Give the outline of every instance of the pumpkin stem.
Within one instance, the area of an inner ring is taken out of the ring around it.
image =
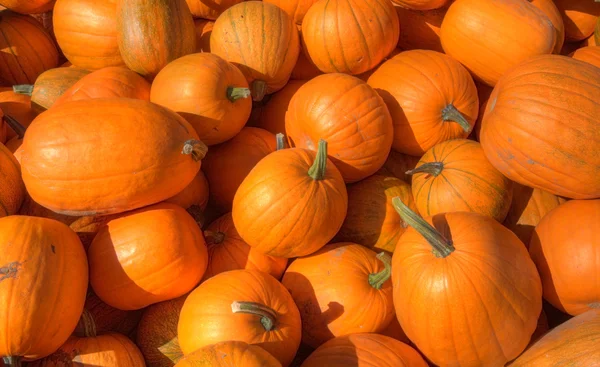
[[[13,92],[18,94],[22,94],[30,96],[32,95],[34,87],[34,85],[24,84],[20,85],[14,85],[13,88]]]
[[[86,309],[84,309],[76,328],[74,332],[75,335],[81,337],[96,337],[97,333],[95,321],[92,314]]]
[[[455,249],[451,241],[447,240],[436,229],[403,203],[399,197],[394,197],[392,200],[392,204],[403,220],[405,222],[412,227],[426,239],[433,248],[434,255],[439,258],[444,258],[450,255]]]
[[[23,139],[23,138],[25,134],[26,128],[17,121],[16,119],[9,115],[5,115],[6,116],[3,116],[4,120],[9,127],[16,133],[19,139]]]
[[[203,211],[200,206],[196,205],[192,205],[186,210],[194,219],[200,228],[204,227],[205,220],[205,216]]]
[[[253,101],[257,101],[258,102],[262,101],[266,94],[267,90],[267,84],[265,81],[261,80],[254,80],[251,85],[251,92]]]
[[[428,162],[412,170],[406,171],[405,174],[409,175],[413,175],[419,173],[426,173],[432,175],[436,177],[443,171],[444,167],[444,166],[443,162]]]
[[[319,140],[317,154],[315,160],[313,164],[310,168],[308,172],[309,176],[315,180],[320,180],[324,179],[326,171],[327,155],[327,143],[324,139]]]
[[[5,366],[10,367],[21,367],[21,357],[15,356],[5,356],[7,357],[3,357],[3,362]]]
[[[382,253],[377,254],[376,258],[384,264],[384,268],[381,272],[369,274],[368,280],[370,285],[374,288],[378,290],[382,288],[383,284],[390,278],[391,274],[391,256],[384,252],[380,252]]]
[[[208,147],[203,142],[199,140],[194,140],[192,139],[185,142],[182,150],[182,154],[189,155],[191,154],[193,159],[197,162],[203,159],[208,151]]]
[[[228,87],[227,90],[227,97],[231,102],[235,102],[240,99],[245,98],[247,98],[251,96],[251,92],[249,88],[232,87]]]
[[[451,102],[442,111],[442,117],[443,121],[452,121],[458,123],[463,129],[466,133],[470,133],[472,129],[471,125],[465,118],[456,108]]]
[[[225,233],[218,231],[220,232],[215,232],[207,230],[205,231],[204,232],[204,236],[208,244],[220,244],[224,241],[225,237]]]
[[[285,148],[285,144],[284,135],[283,133],[279,133],[277,134],[276,135],[276,149],[277,151],[281,150]]]
[[[258,303],[252,302],[248,302],[234,301],[231,305],[232,313],[243,313],[255,315],[261,317],[260,321],[266,331],[270,331],[274,329],[277,318],[276,312],[270,308],[264,305]]]

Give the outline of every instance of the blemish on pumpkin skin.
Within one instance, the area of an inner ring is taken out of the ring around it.
[[[535,164],[535,161],[531,160],[533,159],[529,159],[528,158],[527,163],[531,165]]]
[[[19,271],[22,265],[22,263],[16,262],[12,262],[0,268],[0,282],[6,279],[11,278],[16,279]]]
[[[51,250],[54,255],[56,253],[55,248],[55,246],[51,244],[50,247],[51,245]]]

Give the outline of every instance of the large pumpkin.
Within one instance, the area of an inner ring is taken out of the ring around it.
[[[182,57],[172,62],[159,72],[152,84],[151,97],[152,102],[166,107],[180,114],[193,126],[202,141],[209,146],[225,142],[239,133],[246,123],[251,113],[252,105],[248,84],[244,76],[237,67],[216,55],[208,53],[197,53]]]
[[[583,61],[600,68],[600,47],[596,46],[586,46],[588,47],[583,47],[576,50],[569,55],[571,57],[577,60]]]
[[[393,255],[392,264],[393,295],[396,314],[405,333],[424,355],[436,365],[449,366],[502,366],[519,355],[526,347],[536,327],[542,307],[542,285],[536,269],[523,244],[514,234],[490,217],[475,213],[461,212],[445,213],[422,219],[399,200],[393,199],[396,207],[403,218],[411,227],[402,236]]]
[[[543,11],[527,1],[521,0],[456,0],[450,7],[444,19],[441,29],[441,39],[443,48],[446,53],[463,64],[479,79],[492,87],[506,71],[515,65],[536,55],[549,54],[553,52],[556,42],[556,33],[553,24]]]
[[[306,54],[321,71],[328,73],[344,73],[355,75],[363,73],[375,67],[389,54],[393,51],[398,42],[400,30],[398,16],[390,0],[378,1],[376,6],[369,0],[332,0],[328,1],[319,1],[312,5],[304,17],[302,24],[302,40]]]
[[[373,174],[382,167],[389,153],[392,144],[393,134],[392,118],[383,100],[372,87],[358,78],[345,74],[336,73],[321,75],[304,84],[294,95],[290,102],[286,116],[286,132],[291,145],[316,151],[319,139],[327,140],[329,157],[341,173],[345,181],[349,183],[358,181]]]
[[[549,18],[553,25],[556,35],[556,40],[554,49],[553,53],[559,54],[564,44],[565,38],[565,24],[562,16],[555,3],[555,0],[526,0],[544,12],[545,15]]]
[[[282,367],[281,363],[263,348],[240,341],[224,341],[201,348],[185,356],[181,361],[176,364],[176,367],[196,367],[202,365],[217,367]]]
[[[214,25],[211,36],[210,45],[211,52],[235,64],[245,75],[251,87],[253,99],[259,101],[267,94],[273,93],[283,88],[288,81],[297,60],[300,51],[298,31],[294,22],[284,11],[275,5],[260,1],[246,1],[233,6],[220,15]]]
[[[382,96],[390,112],[394,126],[394,140],[391,148],[399,152],[416,156],[420,156],[436,144],[452,139],[466,138],[470,133],[479,112],[479,106],[477,89],[468,71],[459,63],[450,57],[435,51],[421,50],[403,52],[382,64],[367,81]]]
[[[560,196],[578,199],[600,198],[600,182],[597,169],[600,165],[600,157],[596,152],[596,146],[600,141],[600,103],[596,97],[600,94],[600,69],[584,62],[563,56],[547,55],[528,60],[504,75],[492,93],[485,112],[480,138],[486,156],[495,167],[507,177],[526,186],[538,188]]]
[[[136,310],[155,303],[179,297],[188,292],[199,283],[207,267],[208,257],[205,240],[194,219],[182,208],[173,204],[161,203],[130,212],[110,221],[98,231],[88,250],[88,256],[90,264],[90,283],[94,291],[105,303],[122,310]]]
[[[0,142],[0,218],[3,217],[13,215],[17,213],[25,197],[26,193],[21,176],[21,169],[19,164],[11,151]],[[0,112],[0,120],[1,116],[1,109]]]
[[[119,50],[127,67],[141,75],[151,79],[157,75],[159,71],[172,61],[181,57],[196,52],[196,32],[192,16],[185,0],[116,0],[116,18],[117,40]]]
[[[53,5],[54,7],[55,0],[3,0],[1,5],[9,9],[22,14],[38,14],[46,12],[52,9]]]
[[[532,234],[529,250],[541,276],[545,299],[558,309],[572,315],[577,315],[594,308],[600,308],[600,285],[598,281],[598,274],[600,270],[600,259],[593,255],[600,251],[600,239],[595,232],[600,225],[600,200],[572,200],[557,207],[544,216]]]
[[[118,46],[117,39],[116,0],[57,0],[53,12],[53,22],[56,39],[66,58],[74,65],[84,69],[94,70],[109,66],[115,66],[124,65]]]
[[[198,140],[192,126],[174,112],[146,101],[130,99],[93,99],[65,103],[42,114],[30,125],[23,142],[22,162],[23,179],[30,195],[38,203],[56,212],[73,215],[94,215],[116,213],[141,207],[161,201],[178,193],[190,183],[200,168],[200,160],[206,151],[206,146]]]
[[[563,18],[565,26],[566,40],[571,42],[583,40],[591,35],[594,31],[598,17],[600,16],[600,4],[594,1],[580,0],[554,0]]]
[[[443,19],[448,9],[448,5],[443,7],[426,11],[409,9],[401,6],[395,6],[401,26],[401,30],[398,43],[398,47],[404,50],[422,49],[443,52],[440,37],[440,30]]]
[[[0,85],[6,84],[10,85],[19,84],[32,84],[40,74],[47,70],[58,66],[58,51],[51,37],[33,17],[15,13],[11,11],[0,11],[0,49]]]
[[[0,301],[3,305],[0,312],[0,322],[3,326],[0,335],[0,356],[16,359],[23,358],[29,360],[42,358],[52,353],[62,345],[73,331],[83,310],[88,282],[88,263],[81,243],[74,232],[65,225],[51,219],[21,216],[12,216],[0,219],[0,243],[4,244],[0,253]]]
[[[308,255],[318,250],[333,238],[340,228],[346,215],[348,202],[346,189],[340,172],[327,157],[327,143],[321,139],[317,153],[306,149],[294,148],[279,150],[262,159],[246,177],[238,189],[234,197],[232,213],[234,224],[243,240],[251,246],[259,251],[272,256],[289,258]]]
[[[229,8],[245,0],[186,0],[188,6],[194,18],[201,18],[205,19],[216,20],[219,16],[222,13]]]
[[[296,24],[301,25],[304,17],[311,6],[319,0],[263,0],[266,2],[276,5],[282,9],[293,19]]]

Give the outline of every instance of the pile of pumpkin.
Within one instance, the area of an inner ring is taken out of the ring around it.
[[[0,79],[0,245],[0,353],[6,366],[217,366],[591,366],[600,364],[600,141],[600,4],[591,0],[123,0],[0,0]]]

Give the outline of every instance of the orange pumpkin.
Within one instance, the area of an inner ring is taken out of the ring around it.
[[[582,40],[590,36],[594,31],[598,18],[600,15],[600,5],[594,1],[578,0],[554,0],[554,1],[562,16],[565,24],[566,40],[569,42]]]
[[[151,101],[177,112],[187,120],[194,128],[203,142],[209,146],[225,142],[237,135],[247,122],[251,112],[252,106],[248,84],[244,76],[237,67],[216,55],[208,53],[198,53],[182,57],[172,62],[159,72],[152,84]]]
[[[231,7],[245,0],[186,0],[188,6],[191,11],[192,15],[196,18],[202,18],[206,19],[215,20],[226,10]]]
[[[529,247],[530,240],[535,227],[539,224],[540,221],[546,214],[566,201],[566,199],[559,197],[545,191],[528,187],[515,183],[513,186],[513,198],[511,207],[503,224],[517,235],[526,246]]]
[[[398,43],[398,47],[404,50],[422,49],[443,52],[440,37],[440,30],[443,19],[448,9],[448,6],[430,10],[416,10],[407,8],[400,6],[395,7],[397,12],[401,29]]]
[[[202,168],[208,180],[210,189],[210,200],[221,214],[231,211],[234,196],[243,180],[259,161],[276,149],[276,141],[274,135],[265,130],[252,127],[245,127],[232,139],[222,144],[212,147],[203,161]]]
[[[139,74],[150,79],[154,78],[160,70],[172,61],[186,55],[194,53],[196,49],[196,32],[192,16],[185,0],[116,0],[116,19],[117,41],[120,52],[127,67]]]
[[[70,226],[74,222],[79,218],[77,217],[64,215],[56,213],[42,206],[37,203],[26,193],[23,202],[18,212],[19,215],[39,217],[53,219]],[[15,159],[19,157],[16,151],[15,153]]]
[[[273,4],[281,8],[293,19],[296,24],[301,25],[304,17],[307,12],[311,6],[319,0],[264,0],[265,2]]]
[[[391,203],[392,197],[400,197],[411,209],[416,210],[410,185],[398,178],[378,175],[373,175],[362,181],[353,184],[348,187],[348,210],[344,223],[335,238],[336,242],[354,242],[378,251],[384,250],[393,253],[399,238],[406,229],[406,225],[395,210]]]
[[[176,364],[176,367],[195,367],[205,363],[206,366],[221,367],[230,367],[234,366],[253,367],[282,367],[281,363],[274,357],[262,348],[255,345],[250,345],[241,341],[226,341],[206,346],[195,351],[189,354]]]
[[[73,217],[70,218],[76,218],[76,220],[69,224],[70,228],[76,232],[82,243],[87,253],[92,241],[100,229],[106,225],[109,221],[118,217],[118,214],[114,214],[112,215],[93,216]]]
[[[600,156],[596,154],[596,142],[600,142],[600,131],[597,127],[600,120],[600,104],[596,97],[600,92],[600,69],[587,63],[563,56],[547,55],[528,60],[504,75],[492,93],[485,112],[481,133],[481,144],[488,159],[500,172],[510,179],[526,186],[542,189],[556,195],[579,199],[600,198],[600,181],[597,174],[597,168],[600,164]]]
[[[588,46],[584,47],[578,49],[569,55],[571,57],[577,60],[583,61],[600,68],[600,47],[596,46]]]
[[[493,88],[481,82],[476,82],[477,89],[478,93],[479,103],[479,112],[478,117],[471,135],[471,137],[475,137],[478,142],[480,141],[480,137],[481,129],[483,123],[484,111],[486,110],[488,101],[491,94],[493,90]]]
[[[362,332],[378,332],[383,330],[390,322],[394,314],[390,276],[391,272],[391,257],[384,253],[378,255],[373,251],[358,244],[350,243],[336,243],[327,245],[315,253],[308,256],[295,259],[290,265],[283,276],[282,283],[289,291],[300,312],[302,323],[302,342],[314,348],[336,337]],[[364,312],[364,306],[369,304],[369,312]]]
[[[454,0],[391,0],[398,7],[402,7],[413,10],[433,10],[441,8],[447,5]]]
[[[328,149],[331,160],[340,171],[345,181],[349,183],[358,181],[373,174],[382,167],[389,153],[392,144],[393,134],[392,118],[383,100],[372,87],[358,78],[344,74],[335,73],[321,75],[304,84],[295,94],[291,100],[286,115],[286,131],[290,145],[316,151],[319,138],[328,141]]]
[[[391,148],[399,152],[416,156],[422,155],[436,144],[452,139],[465,138],[469,135],[479,112],[477,89],[468,71],[457,61],[439,52],[426,50],[414,50],[403,52],[387,61],[368,79],[368,83],[381,95],[390,112],[394,126],[394,141]]]
[[[258,120],[255,124],[255,126],[266,130],[274,134],[285,133],[285,116],[291,100],[295,94],[306,82],[305,80],[291,80],[283,89],[273,94],[267,103],[261,108]]]
[[[33,83],[40,74],[47,70],[58,66],[59,56],[58,51],[51,37],[35,19],[29,16],[3,10],[0,14],[0,32],[1,36],[0,43],[0,85],[6,84],[11,85]]]
[[[397,151],[392,150],[383,166],[376,174],[384,176],[390,176],[398,178],[407,183],[411,183],[412,179],[411,175],[406,174],[406,172],[415,168],[419,161],[421,157],[416,157],[396,152]]]
[[[178,335],[181,348],[185,355],[212,344],[227,341],[241,341],[261,347],[274,356],[282,365],[287,367],[293,359],[300,344],[301,334],[301,323],[299,311],[290,295],[283,285],[270,275],[256,270],[231,270],[217,275],[205,281],[188,296],[182,308],[178,325]]]
[[[192,180],[200,168],[200,160],[206,152],[206,146],[198,140],[195,131],[184,119],[166,108],[141,100],[117,98],[85,100],[70,102],[55,107],[41,115],[31,124],[23,141],[22,163],[23,179],[30,195],[36,202],[58,213],[70,215],[95,215],[117,213],[141,207],[165,200],[184,189]],[[123,145],[123,137],[127,137],[128,143]],[[101,143],[96,139],[101,136]]]
[[[115,309],[102,301],[102,300],[89,289],[85,303],[83,313],[73,333],[74,336],[81,337],[89,336],[92,334],[100,335],[110,333],[119,333],[128,336],[134,333],[142,316],[142,310],[133,310],[127,311]]]
[[[302,41],[307,55],[320,70],[326,73],[344,73],[355,75],[363,73],[375,67],[396,47],[399,37],[399,25],[398,16],[390,0],[378,1],[376,7],[370,0],[358,0],[352,1],[338,0],[319,1],[312,5],[306,13],[302,23]]]
[[[198,210],[202,211],[205,210],[208,203],[209,195],[209,185],[205,175],[200,170],[193,180],[179,193],[168,199],[164,200],[166,202],[178,205],[185,209],[190,209],[191,207],[193,212]]]
[[[531,4],[542,10],[552,23],[556,34],[556,40],[554,49],[552,53],[559,54],[564,44],[565,38],[565,25],[562,17],[560,12],[557,7],[554,0],[528,0]]]
[[[234,224],[243,240],[256,250],[272,256],[289,258],[308,255],[318,250],[333,238],[340,228],[346,215],[348,202],[346,189],[341,174],[327,157],[327,143],[321,139],[317,153],[301,148],[282,149],[270,154],[260,161],[242,182],[234,197],[232,213]]]
[[[0,110],[6,115],[13,117],[21,126],[28,127],[35,117],[35,115],[31,108],[30,96],[15,93],[12,88],[4,88],[0,87]],[[5,135],[7,141],[17,136],[17,133],[4,122],[0,116],[0,136]],[[0,143],[2,140],[0,137]]]
[[[211,52],[225,59],[240,68],[246,77],[251,87],[253,99],[260,102],[266,94],[271,94],[283,88],[287,83],[298,58],[300,50],[298,31],[292,19],[281,9],[275,5],[260,1],[245,1],[233,6],[225,11],[215,22],[211,36],[210,45]]]
[[[92,0],[57,0],[53,12],[53,18],[54,30],[57,42],[65,56],[73,65],[85,69],[94,70],[109,66],[117,66],[124,65],[117,42],[116,0],[106,0],[102,1]]]
[[[0,217],[10,216],[16,214],[20,207],[25,197],[26,193],[21,176],[21,169],[19,164],[11,152],[0,142]]]
[[[293,80],[303,80],[307,81],[319,75],[323,74],[314,64],[307,55],[305,48],[301,43],[300,46],[300,50],[298,58],[290,77]],[[300,40],[302,37],[302,30],[300,25],[297,26],[300,36]]]
[[[502,366],[519,355],[526,347],[536,327],[542,307],[542,288],[540,279],[534,264],[522,243],[514,234],[490,217],[476,213],[460,212],[440,214],[422,219],[396,198],[392,201],[402,217],[411,227],[402,235],[393,255],[392,264],[393,295],[396,314],[405,333],[424,355],[436,365],[477,366]]]
[[[0,301],[3,305],[0,312],[0,322],[3,326],[0,335],[0,356],[9,357],[14,361],[20,359],[30,360],[42,358],[54,352],[64,343],[75,328],[83,310],[88,282],[88,263],[80,242],[74,232],[65,225],[51,219],[21,216],[0,217],[0,243],[5,244],[0,255]]]
[[[542,280],[544,298],[558,309],[572,315],[577,315],[594,308],[598,308],[600,304],[600,285],[595,280],[600,268],[600,259],[593,255],[600,250],[600,239],[596,233],[600,220],[600,200],[573,200],[562,204],[545,215],[535,229],[532,235],[529,249],[531,256],[537,267]]]
[[[558,326],[545,335],[534,344],[524,353],[507,366],[514,367],[543,366],[594,366],[600,359],[600,350],[598,347],[598,337],[600,334],[600,310],[596,309],[587,312],[573,318]]]
[[[179,345],[177,334],[177,330],[180,313],[188,294],[171,300],[169,300],[151,305],[144,310],[142,317],[138,325],[136,343],[144,356],[148,366],[165,367],[172,367],[183,357],[183,353]]]
[[[88,256],[90,264],[90,283],[98,297],[107,304],[122,310],[134,310],[143,308],[151,304],[179,297],[188,292],[200,281],[207,267],[208,257],[205,240],[194,219],[182,208],[173,204],[161,203],[130,212],[110,221],[98,231],[88,250]]]
[[[553,52],[556,42],[556,33],[553,24],[543,11],[527,1],[519,0],[457,0],[449,7],[441,27],[441,40],[444,51],[450,56],[462,63],[476,78],[493,87],[505,72],[514,66],[536,55],[549,54]]]
[[[427,367],[428,365],[418,352],[408,345],[389,337],[371,333],[357,333],[336,338],[327,342],[314,351],[302,365],[302,367],[320,367],[324,366],[331,367],[363,366],[383,366],[387,365],[397,367]]]
[[[210,52],[210,39],[214,25],[214,21],[212,21],[205,19],[195,19],[194,22],[196,33],[196,52]]]
[[[277,279],[281,279],[289,261],[285,258],[278,258],[266,255],[250,247],[239,235],[234,225],[231,213],[227,213],[216,220],[208,226],[204,233],[208,245],[209,263],[204,278],[207,279],[223,272],[238,269],[249,269],[258,270],[269,274]]]
[[[2,6],[6,7],[6,8],[22,14],[37,14],[46,12],[52,9],[54,5],[55,0],[2,0]]]
[[[410,172],[413,176],[412,183],[412,191],[418,211],[424,215],[429,216],[441,213],[461,211],[474,212],[490,216],[500,222],[504,220],[511,205],[513,193],[512,182],[494,168],[487,159],[479,143],[471,140],[463,139],[457,139],[438,144],[428,151],[421,159],[415,169]]]

